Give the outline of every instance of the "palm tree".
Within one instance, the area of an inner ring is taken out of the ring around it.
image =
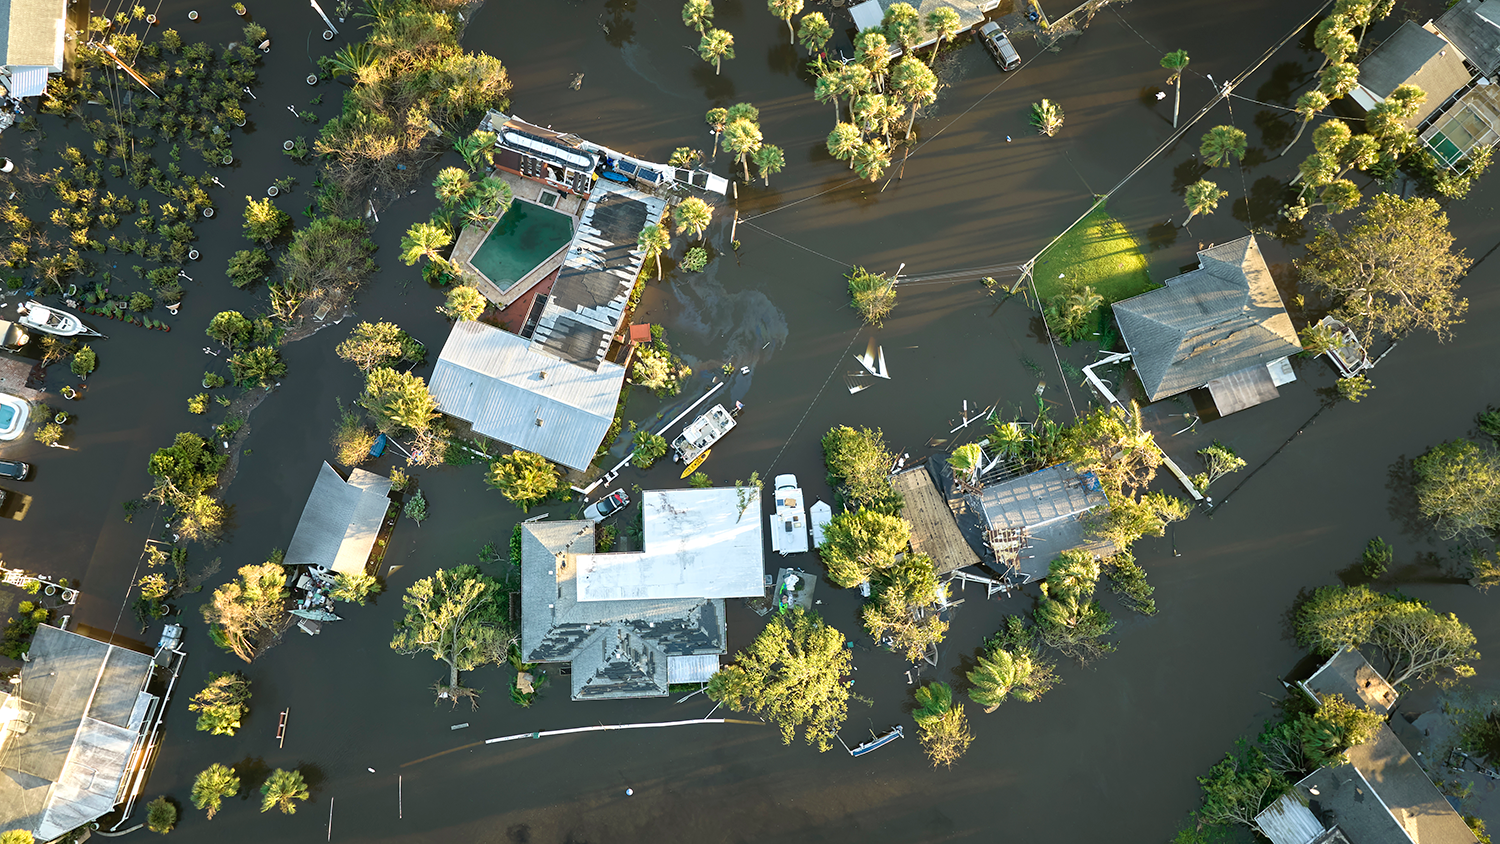
[[[724,142],[727,151],[735,154],[737,159],[744,167],[745,180],[749,182],[748,156],[761,146],[763,137],[759,125],[747,118],[732,119],[725,131]]]
[[[455,205],[467,198],[473,187],[469,173],[462,168],[451,167],[441,169],[433,184],[438,199],[445,205]]]
[[[1301,137],[1306,127],[1319,112],[1329,104],[1329,98],[1318,89],[1314,89],[1301,94],[1295,104],[1295,111],[1301,118],[1297,131],[1289,143],[1277,157],[1284,156]]]
[[[1331,100],[1340,98],[1349,93],[1358,82],[1359,73],[1356,65],[1345,62],[1339,62],[1330,65],[1323,70],[1320,76],[1319,90]]]
[[[759,116],[759,112],[757,108],[749,103],[737,103],[727,109],[727,118],[728,122],[733,122],[742,119],[758,124]]]
[[[961,21],[956,11],[949,6],[940,6],[930,11],[925,20],[927,29],[937,35],[937,40],[933,48],[929,64],[935,62],[944,40],[956,33],[961,25]]]
[[[723,108],[713,108],[707,112],[705,118],[706,122],[714,133],[715,141],[712,155],[716,155],[718,141],[720,135],[724,129],[727,122],[727,110]]]
[[[861,177],[873,182],[879,179],[891,162],[890,151],[885,142],[879,139],[872,139],[862,143],[859,148],[854,154],[853,161],[855,170]]]
[[[835,108],[835,117],[836,125],[841,119],[841,114],[839,106],[839,100],[841,93],[838,76],[838,71],[834,69],[829,69],[818,76],[815,85],[814,97],[816,101],[822,103],[831,101]]]
[[[303,776],[300,772],[275,769],[262,786],[263,799],[261,811],[265,812],[274,807],[286,814],[294,814],[296,810],[296,801],[309,799],[309,792]]]
[[[1055,135],[1063,125],[1064,115],[1060,106],[1056,103],[1044,98],[1040,103],[1032,104],[1031,124],[1038,129],[1039,133],[1050,137]]]
[[[791,21],[792,17],[800,13],[803,7],[803,0],[768,0],[768,7],[772,14],[781,19],[786,23],[789,33],[789,44],[796,44],[795,33]]]
[[[753,152],[751,156],[757,166],[766,186],[769,187],[769,176],[782,170],[785,164],[784,152],[780,147],[770,144],[764,144]]]
[[[1232,126],[1222,125],[1213,128],[1203,136],[1200,146],[1200,155],[1206,164],[1214,167],[1227,165],[1231,156],[1243,160],[1247,145],[1246,133]]]
[[[726,58],[731,59],[735,57],[732,34],[726,31],[717,29],[710,29],[703,34],[698,50],[700,57],[705,61],[714,64],[716,76],[720,74],[721,61]]]
[[[882,27],[888,38],[892,39],[900,46],[903,56],[909,56],[912,48],[922,37],[922,22],[916,9],[906,2],[899,2],[891,5],[886,11],[882,21]]]
[[[219,810],[223,798],[235,796],[239,792],[240,781],[233,769],[222,764],[215,763],[198,775],[192,787],[191,798],[195,808],[206,809],[210,820]]]
[[[1341,62],[1358,49],[1358,43],[1351,33],[1353,22],[1345,15],[1337,13],[1329,16],[1320,22],[1314,33],[1314,44],[1325,56],[1327,62]]]
[[[687,0],[682,10],[682,19],[685,25],[696,30],[702,35],[712,23],[714,15],[714,10],[710,0]]]
[[[884,79],[890,65],[889,42],[883,33],[877,30],[871,29],[858,34],[854,42],[856,53],[856,61],[869,70],[880,91],[884,93]]]
[[[655,260],[658,268],[658,280],[662,280],[662,262],[659,257],[670,248],[670,239],[666,227],[656,224],[645,226],[638,236],[637,247],[643,254],[644,260]]]
[[[907,54],[896,64],[891,74],[892,94],[909,107],[911,114],[905,137],[909,140],[918,109],[922,105],[933,102],[936,98],[937,88],[937,79],[928,66]]]
[[[870,88],[872,78],[868,69],[856,63],[852,63],[843,66],[835,71],[836,85],[840,95],[852,103],[853,99]]]
[[[827,147],[831,155],[839,160],[848,160],[851,171],[854,167],[854,156],[863,144],[862,134],[857,126],[851,123],[839,123],[829,135],[827,141]]]
[[[1167,84],[1176,86],[1174,102],[1173,128],[1177,128],[1180,103],[1181,77],[1190,60],[1188,53],[1184,50],[1178,50],[1165,54],[1160,63],[1162,67],[1171,71]]]
[[[1227,196],[1227,191],[1220,191],[1216,183],[1202,179],[1186,188],[1185,203],[1191,212],[1181,225],[1186,226],[1197,214],[1210,214],[1215,211],[1219,200]]]
[[[474,196],[487,208],[497,215],[502,214],[513,204],[514,195],[511,186],[504,180],[494,176],[488,176],[474,185]]]
[[[798,29],[798,42],[811,54],[815,54],[821,51],[834,34],[825,16],[820,12],[815,11],[802,16]]]
[[[452,243],[452,235],[449,230],[441,226],[425,222],[414,223],[403,238],[401,244],[403,262],[409,266],[414,265],[420,258],[434,259],[438,257],[438,251]]]
[[[701,237],[704,231],[711,221],[712,212],[710,207],[703,199],[696,197],[690,197],[685,199],[673,209],[673,217],[676,227],[676,233],[681,234],[687,230],[692,230],[696,237]]]
[[[1013,652],[998,648],[977,658],[975,669],[966,675],[971,685],[969,696],[975,703],[985,707],[985,712],[993,712],[1008,699],[1031,703],[1056,684],[1056,674],[1050,665],[1038,659],[1033,648],[1019,647]]]
[[[376,61],[375,51],[370,43],[362,41],[342,47],[329,58],[327,65],[329,71],[333,76],[348,75],[358,79],[364,70],[373,66]]]

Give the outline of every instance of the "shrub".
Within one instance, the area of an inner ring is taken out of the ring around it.
[[[867,324],[881,326],[884,317],[890,314],[896,302],[895,282],[886,280],[882,274],[873,274],[862,267],[855,267],[846,277],[852,303]]]
[[[160,796],[148,804],[147,828],[151,831],[166,835],[174,828],[178,818],[178,808],[164,796]]]
[[[97,368],[97,354],[86,344],[75,353],[69,367],[73,373],[81,378],[85,378]]]
[[[709,257],[707,250],[701,247],[692,247],[687,250],[681,263],[682,268],[690,272],[702,272],[706,267]]]
[[[188,408],[190,413],[197,415],[202,415],[207,411],[208,393],[201,393],[188,399]]]
[[[556,466],[540,455],[518,450],[498,459],[492,463],[485,479],[487,484],[500,490],[507,499],[513,501],[525,511],[530,506],[540,502],[557,489],[561,481],[561,475]]]
[[[631,458],[632,465],[640,469],[648,469],[658,460],[666,454],[668,447],[667,441],[661,436],[644,429],[639,429],[635,434],[632,441],[634,448]]]
[[[231,257],[228,264],[227,274],[233,285],[238,288],[244,288],[268,277],[267,272],[271,261],[264,249],[257,247],[250,250],[240,250]]]
[[[370,451],[377,438],[376,434],[368,429],[359,414],[350,408],[346,408],[340,403],[340,417],[331,438],[331,444],[334,449],[336,462],[349,467],[356,466],[370,459]],[[393,477],[392,487],[396,487]]]

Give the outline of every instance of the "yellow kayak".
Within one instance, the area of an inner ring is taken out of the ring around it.
[[[711,449],[704,451],[685,468],[679,478],[685,479],[699,468],[708,457],[711,452]]]

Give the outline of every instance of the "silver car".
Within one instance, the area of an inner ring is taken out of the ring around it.
[[[1021,65],[1021,59],[1016,49],[1000,26],[991,21],[986,23],[981,27],[976,36],[989,52],[993,58],[1003,71],[1012,71]]]

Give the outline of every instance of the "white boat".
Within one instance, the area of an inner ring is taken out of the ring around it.
[[[797,485],[797,480],[794,474],[784,474],[775,477],[775,512],[770,516],[771,536],[773,550],[782,555],[807,552],[809,548],[808,541],[808,525],[804,505],[803,493]]]
[[[855,358],[872,376],[889,380],[890,378],[883,353],[883,346],[877,346],[873,336],[868,343],[867,349],[863,355],[856,355]]]
[[[832,516],[831,507],[819,499],[809,509],[814,547],[820,547],[824,542],[824,528],[831,522]]]
[[[18,321],[21,325],[58,336],[105,336],[86,326],[78,316],[68,311],[43,305],[34,301],[18,304]]]
[[[671,446],[674,451],[674,460],[690,464],[715,443],[736,426],[736,422],[728,411],[721,405],[716,405],[686,426],[678,437],[672,441]]]

